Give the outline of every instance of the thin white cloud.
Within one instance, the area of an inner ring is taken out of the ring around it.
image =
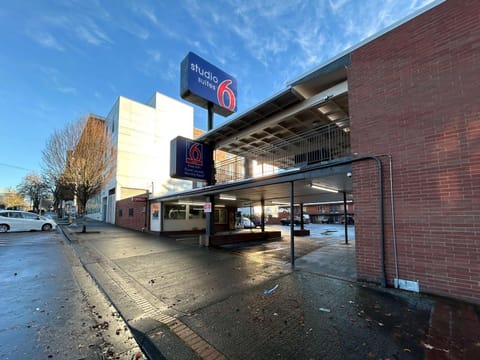
[[[136,2],[130,5],[133,12],[145,18],[153,24],[158,26],[159,22],[159,21],[155,13],[155,11],[152,7],[147,4],[138,2]]]
[[[162,79],[166,81],[171,81],[177,78],[179,71],[178,63],[172,60],[168,62],[166,69],[166,71],[162,71],[161,74]]]
[[[178,63],[172,61],[174,60],[168,60],[168,57],[163,56],[161,51],[156,49],[149,49],[145,51],[145,56],[141,57],[145,60],[137,65],[138,70],[146,76],[149,77],[159,77],[165,81],[169,81],[174,80],[178,73]]]
[[[78,38],[89,44],[97,46],[107,43],[113,44],[113,42],[105,32],[99,28],[99,26],[91,19],[85,19],[77,24],[75,28],[75,32]]]
[[[53,49],[59,51],[64,51],[65,49],[64,48],[56,38],[56,37],[51,34],[50,32],[33,30],[28,30],[30,31],[27,31],[28,36],[35,41],[35,42],[43,47]]]
[[[59,86],[61,85],[57,84],[57,90],[62,93],[67,94],[77,94],[77,89],[73,87],[63,86]]]
[[[111,83],[107,85],[109,86],[108,87],[112,93],[116,96],[118,96],[119,92],[118,88],[114,85],[116,84]]]
[[[157,50],[156,50],[151,49],[146,51],[148,58],[149,61],[152,62],[160,62],[162,58],[161,52]]]
[[[344,5],[349,1],[347,0],[329,0],[329,3],[330,7],[335,14],[339,9],[340,9],[344,7]]]
[[[63,51],[67,48],[72,48],[73,44],[72,40],[75,38],[88,45],[99,46],[106,44],[112,44],[113,42],[106,32],[98,26],[94,19],[84,14],[77,14],[73,15],[62,15],[56,16],[48,15],[40,17],[34,23],[32,28],[28,32],[30,36],[40,44],[45,47],[53,48],[57,50]],[[53,34],[58,34],[58,38],[63,39],[63,45]]]
[[[63,80],[61,80],[62,74],[57,68],[39,65],[41,66],[38,66],[39,72],[44,74],[46,82],[53,84],[53,87],[59,92],[65,94],[77,94],[78,92],[76,88],[72,86],[65,85]]]
[[[121,25],[122,29],[134,36],[142,40],[146,40],[150,38],[150,33],[146,28],[135,23],[130,21],[122,21],[120,27]]]

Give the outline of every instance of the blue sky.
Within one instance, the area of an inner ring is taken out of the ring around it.
[[[29,172],[40,172],[41,152],[53,131],[90,113],[106,116],[120,95],[142,102],[147,101],[156,90],[179,100],[179,67],[181,61],[190,50],[236,78],[238,82],[238,111],[243,112],[286,87],[286,83],[427,5],[434,0],[255,0],[49,0],[2,1],[0,15],[0,189],[17,186]],[[205,110],[195,107],[195,126],[202,129],[207,127]],[[229,119],[215,116],[215,127]]]

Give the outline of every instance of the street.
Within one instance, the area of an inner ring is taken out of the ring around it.
[[[0,234],[0,359],[131,359],[139,349],[119,315],[99,291],[93,281],[85,272],[60,233],[56,232],[20,232]]]

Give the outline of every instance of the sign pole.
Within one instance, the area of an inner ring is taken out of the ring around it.
[[[208,114],[208,131],[212,130],[213,128],[213,103],[209,101],[207,106]]]
[[[214,236],[215,212],[215,195],[211,194],[208,198],[211,205],[211,212],[207,214],[207,236]],[[208,114],[208,131],[213,130],[213,120],[214,116],[213,107],[213,103],[209,101],[207,106]],[[211,152],[212,160],[211,158],[212,168],[212,172],[210,176],[210,180],[208,181],[207,185],[215,185],[215,177],[214,162],[213,155],[214,151]]]

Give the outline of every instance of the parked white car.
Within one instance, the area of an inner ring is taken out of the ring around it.
[[[0,233],[4,232],[13,231],[30,231],[34,230],[49,231],[53,229],[56,229],[57,225],[54,220],[37,214],[28,212],[12,210],[0,210]]]
[[[243,227],[246,229],[251,229],[256,227],[254,223],[248,218],[244,217],[246,218],[243,218]]]

